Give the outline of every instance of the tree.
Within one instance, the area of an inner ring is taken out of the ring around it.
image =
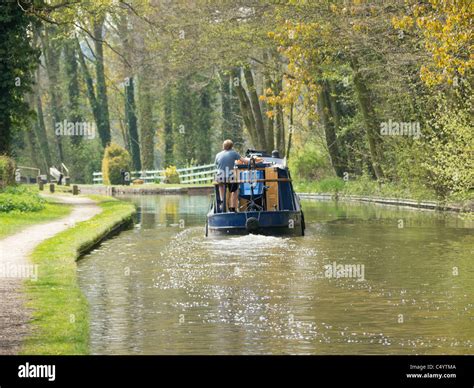
[[[243,143],[243,138],[241,120],[239,115],[240,111],[239,110],[238,99],[236,95],[235,90],[232,86],[232,79],[230,74],[221,72],[219,75],[220,85],[221,116],[221,141],[228,139],[232,139],[235,145],[239,145]]]
[[[97,125],[102,144],[105,148],[110,143],[111,139],[109,115],[109,110],[104,65],[103,38],[103,27],[105,18],[105,14],[98,14],[93,21],[93,33],[95,52],[94,51],[95,60],[97,101],[98,109],[98,121]]]
[[[79,85],[78,62],[76,52],[76,43],[74,39],[69,39],[64,42],[64,48],[65,68],[68,97],[68,106],[67,108],[68,120],[75,123],[83,122],[84,121],[80,110],[79,103],[80,92]],[[80,143],[82,139],[82,136],[74,135],[71,140],[76,145]]]
[[[32,47],[31,36],[28,32],[29,25],[33,22],[32,17],[25,13],[22,8],[28,8],[28,2],[12,2],[8,1],[0,4],[0,45],[0,154],[12,154],[12,139],[15,129],[25,124],[24,119],[30,109],[24,99],[25,93],[29,92],[33,81],[33,73],[38,64],[39,52]]]
[[[116,16],[117,30],[122,46],[123,55],[121,61],[125,75],[124,80],[124,84],[125,94],[124,98],[125,106],[125,120],[128,133],[128,146],[130,150],[135,171],[141,171],[140,146],[140,141],[138,133],[137,119],[135,97],[135,83],[132,55],[134,49],[133,42],[133,37],[131,32],[128,27],[131,17],[130,12],[121,12]]]
[[[143,169],[148,170],[152,170],[154,167],[154,146],[155,128],[153,120],[153,100],[151,86],[151,69],[145,64],[138,75],[138,120],[140,131],[141,149],[141,164]]]
[[[174,155],[173,148],[174,144],[173,133],[173,101],[172,90],[171,86],[168,86],[165,91],[163,96],[164,102],[164,112],[163,116],[164,122],[164,168],[174,165]]]
[[[128,130],[130,145],[131,154],[134,167],[135,170],[139,171],[141,170],[140,147],[137,125],[137,119],[136,115],[134,79],[132,76],[125,81],[125,115],[126,123]]]

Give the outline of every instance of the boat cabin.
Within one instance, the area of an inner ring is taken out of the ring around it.
[[[283,159],[279,158],[277,154],[269,155],[262,152],[248,150],[246,156],[250,159],[248,163],[236,162],[232,173],[227,182],[214,182],[214,194],[212,198],[206,224],[206,236],[209,231],[214,232],[234,233],[291,234],[302,235],[304,231],[304,219],[299,200],[293,189],[290,173]],[[230,211],[230,198],[229,185],[237,185],[236,192],[238,204],[234,211]],[[227,187],[221,199],[219,186],[225,183]]]

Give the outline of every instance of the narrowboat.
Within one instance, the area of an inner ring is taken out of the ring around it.
[[[205,235],[229,235],[258,234],[276,236],[286,235],[295,236],[303,236],[305,229],[304,216],[298,195],[294,191],[289,170],[284,159],[280,158],[277,151],[273,151],[271,155],[261,151],[247,150],[246,157],[248,163],[235,162],[231,183],[237,184],[238,206],[234,211],[229,211],[229,199],[230,195],[228,190],[224,190],[224,198],[220,198],[218,182],[214,182],[214,191],[210,199],[210,204],[206,222]]]

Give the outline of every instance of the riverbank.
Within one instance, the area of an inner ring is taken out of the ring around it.
[[[165,195],[210,195],[213,191],[213,185],[197,185],[175,184],[145,184],[143,185],[119,186],[91,185],[79,185],[79,187],[81,194],[91,194],[112,196],[115,195],[158,195],[156,194]]]
[[[0,239],[18,232],[27,227],[55,220],[67,216],[71,211],[71,207],[59,204],[46,202],[44,209],[36,212],[18,212],[0,213]]]
[[[295,182],[294,186],[300,197],[307,199],[335,199],[345,201],[349,201],[368,202],[378,204],[398,206],[403,206],[420,209],[425,209],[441,211],[468,212],[474,212],[474,198],[473,194],[453,195],[443,199],[439,199],[434,192],[415,184],[409,187],[406,187],[389,182],[381,184],[373,180],[362,177],[356,180],[347,181],[337,178],[328,178],[312,182]]]
[[[24,292],[24,285],[25,279],[32,279],[37,280],[39,267],[31,264],[29,257],[38,244],[79,222],[89,219],[102,210],[93,201],[86,198],[65,198],[61,196],[54,196],[54,199],[48,196],[47,201],[62,202],[58,204],[49,206],[54,209],[63,207],[68,214],[56,220],[27,227],[18,232],[0,240],[0,267],[2,303],[0,305],[0,354],[17,354],[24,339],[31,332],[31,312],[26,306],[27,296]],[[41,210],[25,211],[20,212],[16,211],[11,212],[19,221],[26,217],[31,221],[31,215]],[[36,201],[44,211],[45,199],[33,194],[26,197],[31,197],[28,202]]]
[[[465,212],[474,212],[474,201],[467,201],[456,203],[429,201],[418,200],[399,198],[389,198],[372,196],[349,195],[329,193],[298,193],[301,199],[326,200],[339,200],[344,201],[367,202],[376,204],[407,207],[419,209],[442,211]]]
[[[470,199],[459,200],[454,199],[445,201],[435,200],[431,194],[424,192],[413,193],[402,190],[397,192],[392,186],[383,188],[373,185],[369,187],[357,181],[357,185],[352,183],[346,185],[343,181],[339,181],[328,185],[320,185],[318,181],[313,185],[295,183],[298,195],[303,199],[356,201],[387,205],[400,206],[422,209],[441,211],[474,212],[474,200]],[[206,195],[213,193],[213,187],[206,185],[193,186],[181,185],[158,185],[149,184],[141,186],[120,186],[80,185],[81,193],[88,194],[98,194],[111,196],[116,195]],[[322,187],[325,191],[318,192]],[[315,191],[308,191],[314,188]]]
[[[27,281],[24,288],[28,301],[27,306],[32,312],[32,319],[28,336],[23,343],[20,353],[30,355],[39,354],[43,355],[54,354],[87,354],[89,326],[88,315],[88,305],[77,284],[76,269],[76,260],[119,227],[131,221],[135,208],[132,204],[105,197],[91,196],[100,211],[90,219],[76,224],[70,228],[39,244],[34,250],[30,257],[32,264],[39,266],[37,281],[31,280]]]
[[[19,352],[22,340],[29,332],[30,313],[25,307],[26,298],[23,292],[23,284],[24,280],[20,274],[29,268],[27,257],[34,247],[34,237],[39,229],[45,229],[51,230],[51,225],[61,225],[64,219],[70,215],[72,207],[67,205],[50,203],[47,199],[42,210],[29,212],[21,211],[13,211],[6,213],[0,213],[0,308],[0,354],[15,354]]]

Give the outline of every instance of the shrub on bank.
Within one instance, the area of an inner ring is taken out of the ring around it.
[[[31,189],[23,186],[19,186],[17,187],[8,187],[0,191],[0,213],[8,213],[13,211],[24,212],[35,212],[44,209],[45,205],[45,200],[39,196],[40,195]]]
[[[0,190],[8,186],[15,184],[15,175],[16,167],[15,163],[13,159],[5,155],[0,155]]]
[[[122,184],[121,170],[130,172],[132,163],[130,155],[126,149],[116,144],[112,143],[105,149],[104,153],[104,157],[102,161],[102,171],[103,183],[107,185],[118,185]]]
[[[171,184],[179,184],[180,182],[180,178],[176,166],[170,166],[165,169],[164,173],[165,179],[164,178],[164,183]]]
[[[289,167],[294,178],[301,181],[308,180],[318,180],[325,176],[332,174],[332,170],[329,164],[329,161],[326,155],[325,155],[312,144],[309,143],[304,145],[302,149],[295,150],[289,159]]]

